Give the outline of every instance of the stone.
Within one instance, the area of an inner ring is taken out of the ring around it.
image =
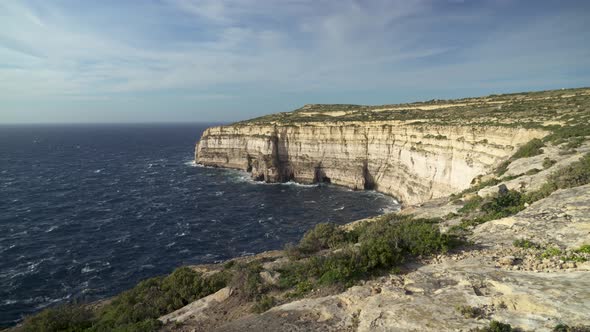
[[[516,263],[516,258],[513,256],[505,256],[499,259],[499,263],[504,266],[508,266],[515,265]]]

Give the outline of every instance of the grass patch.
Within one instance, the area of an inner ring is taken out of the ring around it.
[[[546,248],[544,252],[541,255],[542,258],[550,258],[556,256],[558,256],[562,254],[562,252],[559,248],[555,247],[548,247],[550,248]]]

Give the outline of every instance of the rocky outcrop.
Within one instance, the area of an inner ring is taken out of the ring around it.
[[[238,169],[250,172],[254,179],[269,182],[292,181],[305,183],[327,182],[355,189],[372,189],[394,196],[406,204],[420,203],[466,189],[475,177],[485,173],[511,154],[517,146],[534,138],[543,137],[547,132],[537,129],[529,129],[501,126],[461,126],[427,125],[422,122],[402,121],[380,121],[376,122],[313,122],[290,124],[245,124],[208,128],[197,145],[195,156],[196,162],[203,165]]]

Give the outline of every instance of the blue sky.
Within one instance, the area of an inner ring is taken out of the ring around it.
[[[380,104],[555,88],[590,86],[590,1],[445,0],[333,1],[311,0],[103,0],[99,1],[59,0],[0,0],[0,123],[43,122],[140,122],[235,121],[269,113],[292,110],[308,103],[339,103]]]

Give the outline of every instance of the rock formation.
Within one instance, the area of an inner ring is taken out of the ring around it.
[[[196,147],[196,162],[205,165],[240,169],[251,173],[254,179],[268,182],[293,181],[305,183],[327,182],[355,189],[372,189],[394,196],[406,204],[416,204],[467,188],[475,177],[487,172],[512,153],[515,147],[532,139],[545,136],[546,130],[505,127],[449,126],[436,126],[399,122],[313,122],[291,125],[239,125],[208,128]]]

